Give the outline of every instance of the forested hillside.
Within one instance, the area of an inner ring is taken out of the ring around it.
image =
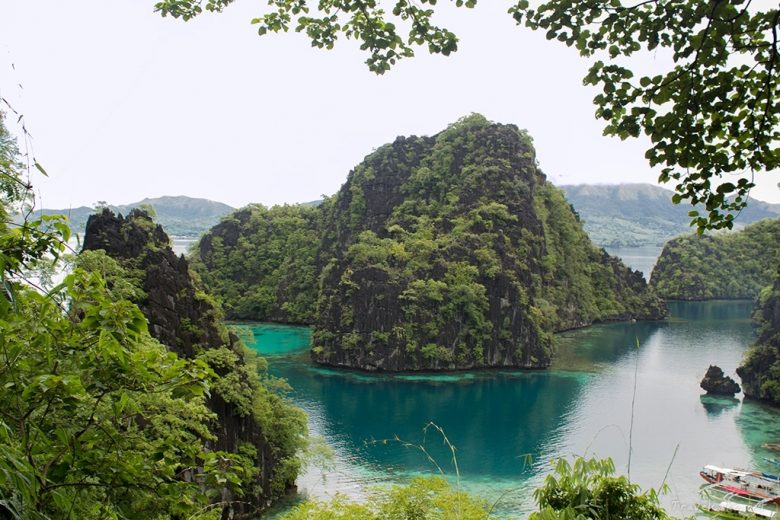
[[[184,237],[196,237],[217,223],[221,217],[231,212],[235,209],[222,203],[205,199],[182,196],[164,196],[156,198],[147,198],[137,202],[117,206],[111,205],[105,206],[116,213],[127,214],[134,208],[151,208],[155,214],[155,219],[166,231],[169,235]],[[63,209],[45,209],[34,211],[35,215],[64,215],[68,217],[70,226],[74,233],[83,235],[87,220],[92,214],[96,213],[96,209],[82,206],[77,208]]]
[[[320,239],[320,210],[310,205],[264,207],[260,205],[251,205],[237,211],[225,218],[201,238],[192,263],[212,292],[218,296],[229,319],[258,319],[289,323],[312,323],[315,315],[317,296],[317,272],[315,261]]]
[[[593,246],[560,190],[552,186],[535,166],[535,153],[529,136],[511,125],[495,125],[476,115],[463,119],[436,136],[400,138],[374,152],[352,171],[338,194],[317,207],[249,207],[232,214],[202,238],[195,263],[203,279],[225,305],[229,317],[314,324],[312,355],[318,362],[374,370],[406,370],[506,366],[541,367],[549,365],[554,331],[587,325],[595,321],[663,317],[662,304],[647,290],[642,276]]]
[[[583,222],[585,229],[593,242],[602,247],[623,247],[662,246],[669,240],[681,234],[686,234],[691,232],[689,211],[693,208],[686,204],[672,204],[673,191],[650,184],[632,184],[598,185],[583,184],[560,186]],[[748,206],[740,213],[735,224],[740,227],[762,219],[777,217],[780,213],[780,204],[773,205],[750,198]]]
[[[755,299],[761,290],[773,280],[780,250],[780,217],[754,223],[739,231],[700,236],[692,234],[674,239],[665,246],[653,271],[650,282],[660,297],[669,299],[690,300],[721,299]]]

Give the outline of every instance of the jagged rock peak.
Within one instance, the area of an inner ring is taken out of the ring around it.
[[[137,303],[149,321],[150,330],[157,339],[179,355],[194,357],[198,349],[217,348],[230,342],[224,330],[212,317],[216,312],[211,302],[196,290],[190,275],[187,260],[182,256],[177,256],[170,247],[170,241],[162,227],[156,224],[148,214],[136,208],[125,217],[106,209],[90,217],[87,222],[83,250],[104,250],[111,257],[129,263],[144,273],[142,289],[147,295],[145,299]]]
[[[741,391],[740,386],[730,377],[725,375],[723,371],[720,367],[714,365],[710,365],[705,375],[700,384],[701,388],[705,390],[708,394],[732,396]]]
[[[293,485],[299,467],[298,450],[306,430],[305,415],[282,398],[264,387],[259,375],[263,363],[256,363],[236,337],[229,333],[221,321],[221,314],[210,297],[196,287],[184,256],[176,256],[163,229],[141,210],[132,210],[126,218],[105,210],[90,217],[87,223],[84,250],[102,250],[129,271],[140,274],[143,297],[136,302],[149,323],[149,330],[155,338],[182,357],[198,359],[208,364],[214,372],[211,393],[206,403],[216,416],[210,428],[214,438],[206,441],[210,449],[226,452],[236,460],[249,457],[247,464],[258,471],[246,472],[242,486],[245,493],[239,498],[227,486],[216,500],[224,505],[222,518],[253,518],[275,498]],[[274,410],[271,414],[255,410]]]
[[[373,370],[433,370],[484,367],[548,367],[555,331],[606,320],[663,317],[665,309],[658,299],[647,293],[644,278],[591,244],[571,206],[539,169],[530,135],[513,125],[494,124],[477,114],[460,120],[433,137],[400,137],[366,157],[351,173],[337,195],[324,206],[323,242],[318,256],[322,270],[318,310],[313,337],[313,359],[319,363]]]

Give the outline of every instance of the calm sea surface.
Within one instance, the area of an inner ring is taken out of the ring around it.
[[[652,270],[663,247],[653,246],[644,246],[642,247],[605,247],[604,249],[611,255],[620,257],[626,265],[643,273],[646,280],[649,281]]]
[[[560,347],[553,368],[545,371],[477,371],[449,374],[375,375],[316,367],[308,360],[308,328],[261,324],[240,324],[249,346],[268,356],[273,374],[286,378],[293,388],[292,399],[308,413],[311,432],[321,436],[337,451],[333,469],[310,469],[298,482],[302,492],[321,497],[341,492],[359,499],[368,486],[439,471],[429,457],[450,477],[455,478],[452,454],[437,431],[423,428],[431,422],[440,427],[456,450],[461,486],[492,500],[499,500],[500,513],[522,518],[534,507],[531,490],[540,484],[553,458],[578,454],[613,458],[619,472],[627,473],[631,443],[630,477],[644,487],[658,487],[665,479],[671,490],[662,500],[672,515],[692,515],[702,481],[697,472],[705,464],[775,470],[765,458],[780,455],[762,448],[762,443],[780,443],[780,410],[739,398],[706,398],[698,385],[709,364],[717,364],[733,377],[745,349],[754,340],[749,319],[751,302],[671,303],[671,319],[663,323],[623,323],[596,326],[559,335]],[[635,387],[632,428],[632,399]]]

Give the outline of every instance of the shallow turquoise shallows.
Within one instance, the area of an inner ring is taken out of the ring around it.
[[[596,326],[559,335],[560,348],[552,369],[544,371],[478,371],[450,374],[376,375],[317,367],[308,360],[308,328],[261,324],[240,324],[249,345],[268,357],[272,373],[287,379],[294,389],[292,399],[309,413],[311,431],[322,436],[336,451],[335,467],[327,470],[310,469],[298,482],[303,492],[322,497],[338,491],[360,498],[368,486],[421,473],[434,474],[440,469],[455,480],[452,453],[440,434],[429,422],[441,428],[455,451],[462,487],[498,503],[499,513],[523,518],[534,506],[530,491],[540,484],[554,457],[586,454],[613,458],[620,473],[628,473],[630,444],[630,478],[644,487],[658,487],[665,479],[671,490],[662,500],[672,515],[692,516],[702,483],[697,471],[706,464],[776,470],[766,459],[780,455],[761,447],[764,443],[780,443],[780,411],[758,403],[734,399],[705,397],[698,384],[710,364],[717,364],[733,377],[745,349],[754,340],[749,318],[752,302],[671,303],[671,318],[665,323],[622,323]]]

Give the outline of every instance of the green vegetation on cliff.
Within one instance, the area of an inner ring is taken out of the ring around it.
[[[651,284],[659,296],[669,299],[692,300],[717,299],[755,299],[761,290],[773,280],[780,250],[780,219],[775,218],[756,222],[739,231],[718,233],[713,235],[690,235],[673,239],[664,248],[651,275]]]
[[[241,481],[251,468],[240,463],[240,458],[211,444],[216,439],[210,429],[214,416],[205,403],[214,372],[203,360],[181,358],[153,338],[142,311],[126,298],[142,296],[132,281],[139,278],[109,258],[94,256],[72,270],[61,283],[45,290],[28,282],[29,270],[44,264],[59,267],[70,233],[62,218],[48,216],[15,224],[8,219],[32,197],[16,146],[4,129],[0,112],[0,276],[3,288],[0,296],[0,514],[3,519],[90,518],[217,518],[220,510],[208,507],[209,500],[218,499],[223,489]]]
[[[154,337],[180,357],[193,360],[210,370],[212,376],[208,381],[210,392],[206,404],[215,416],[207,439],[210,447],[226,454],[222,464],[237,468],[235,479],[226,482],[219,499],[230,503],[224,507],[244,513],[256,512],[293,485],[301,463],[299,458],[305,443],[306,419],[302,411],[294,407],[277,391],[284,387],[267,375],[267,362],[251,353],[222,323],[220,311],[210,297],[200,290],[190,274],[186,260],[174,254],[164,231],[144,212],[134,209],[125,219],[106,210],[89,218],[84,239],[84,249],[79,262],[101,272],[112,287],[122,287],[127,297],[140,307]],[[116,276],[104,266],[117,263],[125,272]]]
[[[303,205],[291,206],[278,206],[268,209],[260,205],[250,205],[224,218],[201,238],[192,265],[211,292],[218,297],[229,319],[256,319],[290,323],[311,323],[315,316],[317,289],[316,253],[319,245],[318,208]]]
[[[773,284],[766,287],[762,290],[753,314],[753,318],[759,336],[757,342],[746,353],[741,366],[736,370],[742,381],[743,390],[746,396],[766,400],[780,406],[780,262],[778,260],[775,280]]]
[[[313,335],[313,358],[320,363],[380,370],[450,369],[493,366],[542,367],[549,365],[555,331],[607,320],[662,316],[661,303],[646,294],[643,278],[593,246],[561,192],[548,183],[538,168],[530,136],[511,125],[494,125],[481,116],[472,114],[435,136],[400,138],[371,154],[352,172],[338,194],[324,206],[323,242],[320,257],[323,266],[317,318]]]
[[[663,246],[669,239],[691,232],[689,210],[689,206],[672,203],[673,191],[650,184],[632,184],[598,185],[581,184],[560,186],[583,222],[585,229],[593,242],[602,247],[622,247]],[[762,219],[776,217],[780,212],[780,205],[771,205],[751,198],[748,205],[737,217],[735,224],[745,225]]]
[[[548,182],[538,169],[530,136],[513,126],[494,125],[478,114],[462,119],[434,137],[403,137],[378,149],[353,170],[338,194],[317,207],[289,206],[270,208],[250,205],[224,219],[201,239],[194,264],[206,285],[223,302],[228,317],[314,324],[312,356],[321,363],[382,370],[448,369],[493,366],[543,367],[549,365],[554,331],[587,325],[595,321],[663,317],[661,302],[646,292],[643,277],[592,245],[562,193]]]

